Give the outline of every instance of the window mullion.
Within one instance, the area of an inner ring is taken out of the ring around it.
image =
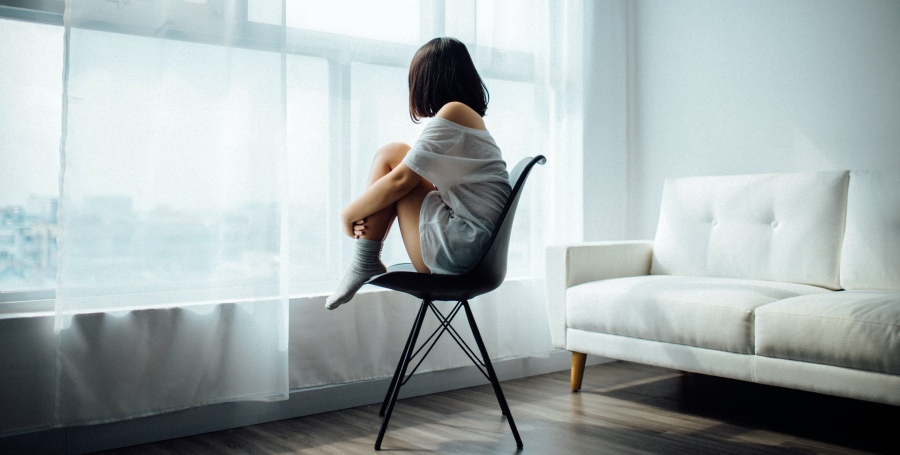
[[[336,185],[329,184],[328,220],[338,220],[339,210],[349,202],[351,195],[351,166],[352,152],[350,148],[351,115],[350,96],[350,86],[351,68],[349,63],[329,59],[329,149],[328,153],[329,169],[329,182],[340,182]],[[346,252],[342,252],[342,232],[338,230],[329,230],[328,235],[328,249],[331,253],[328,257],[328,268],[338,274]]]
[[[423,2],[420,11],[420,42],[424,43],[433,38],[445,35],[445,0],[430,0],[432,1]]]

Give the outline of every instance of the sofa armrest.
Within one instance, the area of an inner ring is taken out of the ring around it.
[[[546,275],[547,303],[551,335],[554,348],[565,349],[567,320],[566,309],[566,292],[569,287],[592,281],[632,276],[649,275],[653,245],[652,241],[616,241],[614,242],[597,242],[566,245],[548,246],[546,254]]]

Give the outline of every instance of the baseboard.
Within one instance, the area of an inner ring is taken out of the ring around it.
[[[219,404],[113,423],[73,427],[46,429],[0,438],[0,454],[82,454],[251,425],[378,403],[383,399],[391,378],[291,391],[289,400],[278,402],[240,402]],[[430,394],[485,384],[486,380],[474,366],[416,374],[402,390],[401,398]],[[569,369],[571,359],[569,351],[553,351],[546,357],[531,357],[494,361],[495,372],[502,381],[527,377]],[[588,365],[595,365],[612,360],[590,355]]]

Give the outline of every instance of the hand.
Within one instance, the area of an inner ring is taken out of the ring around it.
[[[346,208],[341,214],[341,225],[346,235],[355,239],[359,239],[365,232],[366,225],[365,224],[365,219],[357,220],[353,220],[346,215]]]
[[[352,225],[353,233],[353,237],[356,239],[360,239],[365,233],[366,224],[365,226],[365,219],[354,221]]]

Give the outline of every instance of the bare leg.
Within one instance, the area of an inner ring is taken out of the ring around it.
[[[431,183],[423,179],[421,183],[394,204],[365,218],[363,227],[358,231],[355,255],[350,268],[334,294],[327,299],[326,308],[333,309],[350,300],[364,283],[373,276],[384,272],[385,268],[380,259],[381,246],[390,229],[395,217],[399,219],[401,234],[410,259],[417,271],[424,273],[430,272],[422,259],[419,232],[419,214],[425,195],[435,189]],[[402,162],[410,147],[401,143],[392,143],[383,147],[376,152],[371,168],[368,187],[389,173]]]
[[[392,143],[383,147],[377,151],[373,159],[371,166],[367,187],[371,186],[378,180],[389,173],[402,162],[410,148],[407,144],[401,143]],[[384,241],[396,215],[396,205],[386,208],[367,217],[365,221],[365,231],[359,238]]]
[[[421,206],[425,197],[430,191],[434,191],[434,186],[424,178],[420,184],[395,204],[367,217],[365,221],[365,229],[359,238],[373,240],[384,240],[388,233],[395,218],[398,219],[403,241],[410,259],[418,272],[425,273],[431,273],[422,259],[419,230],[419,222]],[[380,148],[374,157],[369,178],[368,187],[376,181],[390,172],[401,163],[410,147],[402,143],[392,143]]]
[[[411,262],[419,273],[431,273],[429,268],[425,264],[422,257],[420,230],[419,227],[421,209],[425,196],[429,193],[435,190],[433,185],[424,179],[419,185],[404,197],[399,200],[396,205],[396,211],[402,238],[409,257]]]

